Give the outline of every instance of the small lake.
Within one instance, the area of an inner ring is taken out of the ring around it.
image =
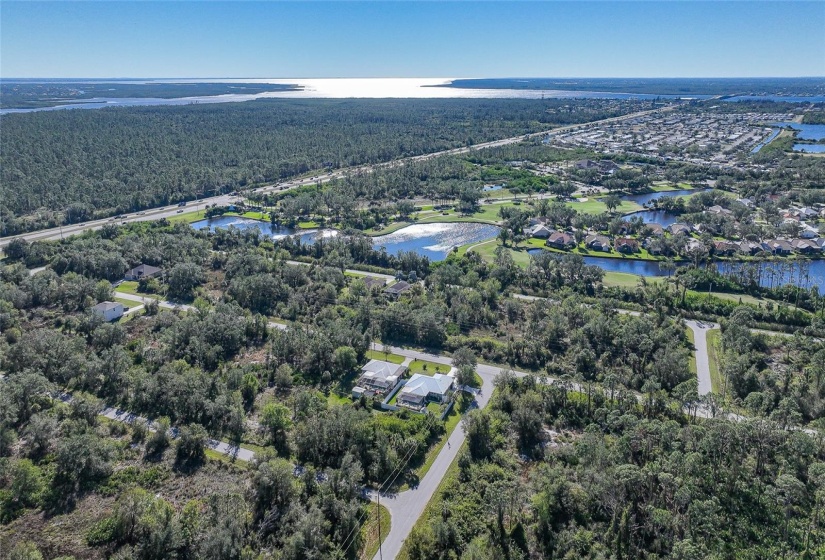
[[[390,234],[374,237],[373,244],[376,249],[384,247],[389,254],[395,254],[400,251],[412,251],[427,257],[432,261],[443,261],[447,256],[452,248],[493,238],[498,235],[500,228],[493,225],[468,222],[455,222],[453,223],[441,223],[419,224],[408,226]]]
[[[484,186],[482,189],[483,192],[489,192],[502,190],[504,187],[504,185],[487,185],[489,186]]]
[[[666,197],[674,197],[691,195],[712,190],[710,189],[682,189],[677,190],[638,194],[625,195],[620,198],[624,201],[631,201],[643,206],[653,201]],[[679,221],[679,216],[660,210],[647,210],[627,214],[624,218],[629,219],[635,217],[640,217],[646,223],[657,223],[665,227],[667,227]]]
[[[679,217],[678,215],[661,210],[648,210],[631,213],[624,216],[624,218],[628,220],[635,217],[641,217],[645,224],[653,223],[657,223],[661,225],[665,228],[679,221]]]
[[[825,153],[825,144],[803,144],[797,143],[793,145],[793,152],[812,153]]]
[[[633,194],[622,196],[621,200],[631,201],[643,206],[652,201],[667,197],[676,197],[690,195],[707,191],[711,189],[684,189],[680,190],[664,191],[639,194]]]
[[[807,275],[800,280],[798,267],[792,271],[788,270],[791,260],[762,263],[762,275],[758,279],[760,285],[764,287],[776,287],[786,284],[798,285],[805,288],[817,286],[821,294],[825,291],[825,260],[806,261],[809,265]],[[607,272],[616,272],[625,273],[648,277],[669,275],[659,267],[662,261],[647,261],[630,259],[586,256],[584,260],[586,264],[598,266]],[[713,263],[720,273],[747,278],[746,270],[750,267],[750,263],[721,261]],[[544,249],[533,249],[528,252],[533,254]],[[685,266],[689,263],[679,262],[676,266]]]
[[[821,124],[807,124],[792,122],[782,122],[774,124],[777,126],[784,127],[789,127],[796,131],[798,131],[795,138],[816,141],[825,139],[825,125]]]
[[[317,239],[337,236],[338,231],[333,229],[320,229],[310,230],[275,226],[270,223],[236,216],[222,216],[191,223],[192,227],[197,230],[207,229],[211,230],[235,228],[241,230],[256,229],[272,239],[279,239],[293,235],[299,236],[302,243],[313,244]]]

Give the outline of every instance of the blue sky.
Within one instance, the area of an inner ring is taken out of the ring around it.
[[[0,4],[0,77],[278,77],[654,77],[825,76],[825,2],[486,2],[418,3],[396,2],[88,2],[22,2],[3,0]]]

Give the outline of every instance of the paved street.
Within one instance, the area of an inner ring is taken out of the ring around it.
[[[719,324],[705,322],[701,322],[694,320],[686,320],[685,323],[692,330],[694,337],[694,341],[698,383],[698,393],[700,396],[708,394],[712,392],[712,387],[710,371],[710,363],[707,345],[707,330],[719,328]]]

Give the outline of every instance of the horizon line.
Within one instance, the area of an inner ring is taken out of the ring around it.
[[[476,77],[412,76],[369,76],[365,77],[337,76],[315,76],[311,77],[247,76],[234,77],[230,76],[126,76],[104,76],[100,77],[86,76],[57,77],[53,76],[20,76],[6,77],[0,76],[0,81],[5,80],[160,80],[265,80],[308,80],[333,79],[338,80],[415,79],[472,80],[508,80],[521,79],[528,80],[545,79],[580,80],[597,79],[620,80],[636,79],[641,80],[663,80],[708,79],[731,80],[754,79],[825,79],[825,75],[777,76],[763,75],[765,76],[528,76]]]

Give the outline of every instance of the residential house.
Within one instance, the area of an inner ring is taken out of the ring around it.
[[[405,281],[399,281],[394,284],[384,289],[384,293],[389,297],[393,299],[397,299],[400,295],[410,290],[413,287]]]
[[[587,159],[583,160],[580,160],[574,163],[575,168],[580,169],[600,169],[599,164],[594,161]]]
[[[653,222],[645,225],[650,230],[653,235],[658,236],[664,236],[664,228],[661,224]]]
[[[604,173],[611,174],[619,170],[620,170],[620,166],[614,162],[610,160],[600,160],[598,163],[599,170]]]
[[[546,245],[557,249],[566,250],[575,247],[576,243],[574,237],[568,233],[560,232],[554,232],[547,238]]]
[[[408,369],[402,365],[379,360],[371,360],[361,368],[362,373],[356,383],[356,387],[353,390],[352,397],[356,399],[363,395],[370,396],[374,394],[386,394],[393,390]]]
[[[455,380],[453,376],[437,373],[432,376],[418,374],[414,374],[399,392],[396,401],[398,405],[419,410],[426,406],[428,402],[442,403],[446,401],[450,393],[453,389]]]
[[[818,228],[805,224],[800,232],[800,237],[807,239],[813,239],[819,237],[819,232]]]
[[[128,281],[139,281],[145,278],[151,278],[156,277],[162,274],[162,269],[149,265],[141,264],[126,272],[123,278]]]
[[[624,237],[619,237],[615,239],[614,244],[616,250],[621,253],[634,253],[639,251],[639,242],[635,239]]]
[[[672,235],[689,235],[691,231],[691,227],[689,225],[681,223],[674,223],[669,226],[668,229]]]
[[[585,239],[585,246],[589,249],[606,252],[609,252],[611,249],[611,244],[610,240],[607,236],[596,234],[590,234]]]
[[[542,224],[537,224],[530,229],[530,235],[534,238],[547,239],[550,235],[554,233],[554,230]]]
[[[818,244],[811,240],[807,239],[795,239],[790,242],[794,251],[801,254],[812,254],[819,253],[821,249]]]
[[[694,251],[699,250],[705,249],[704,244],[700,241],[696,239],[689,239],[684,248],[684,253],[690,253]]]
[[[792,253],[794,249],[790,242],[784,239],[775,239],[773,240],[768,240],[764,243],[766,243],[771,253],[778,255],[787,255]]]
[[[91,308],[94,313],[99,315],[107,322],[118,320],[123,316],[125,308],[121,303],[115,302],[105,301],[100,303],[99,303]]]
[[[719,205],[715,205],[708,208],[707,212],[714,214],[721,215],[729,215],[733,213],[729,210]]]
[[[386,285],[386,281],[384,279],[371,276],[365,276],[361,278],[369,291],[371,291],[374,289],[382,288]]]
[[[627,221],[622,221],[615,232],[616,234],[621,235],[626,235],[630,233],[631,233],[631,224]]]
[[[734,254],[741,249],[739,244],[726,241],[714,241],[714,251],[716,255],[729,256]]]
[[[747,198],[740,198],[736,201],[747,207],[752,207],[754,203],[751,199]]]

